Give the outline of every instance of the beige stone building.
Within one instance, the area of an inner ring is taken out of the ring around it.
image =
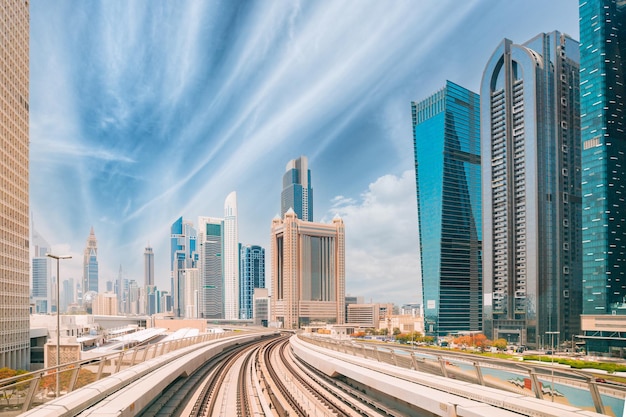
[[[348,315],[346,323],[358,325],[364,327],[378,328],[380,320],[385,320],[393,311],[393,304],[368,303],[370,304],[351,304],[347,306]]]
[[[118,314],[118,301],[116,293],[106,292],[108,293],[103,293],[97,294],[94,298],[92,306],[92,310],[94,315],[105,315],[114,316]]]
[[[0,326],[0,367],[9,367],[15,369],[28,369],[30,360],[29,355],[30,338],[29,333],[29,290],[30,286],[29,241],[29,9],[28,2],[21,0],[2,0],[0,4],[0,31],[2,38],[0,45],[0,117],[0,216]]]
[[[283,219],[275,218],[272,223],[271,234],[271,277],[272,283],[271,308],[271,322],[280,323],[285,329],[295,329],[314,324],[345,324],[345,244],[343,220],[336,216],[330,224],[317,223],[300,220],[291,208],[285,214]]]

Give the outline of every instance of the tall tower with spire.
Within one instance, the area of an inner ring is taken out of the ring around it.
[[[148,286],[154,286],[154,255],[153,248],[149,245],[145,248],[144,257],[144,285],[147,289]]]
[[[93,227],[91,227],[90,234],[88,238],[84,252],[83,271],[83,297],[86,292],[91,291],[98,292],[98,272],[97,249],[97,241]]]

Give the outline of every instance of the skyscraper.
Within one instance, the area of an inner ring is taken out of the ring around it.
[[[265,288],[265,249],[257,245],[241,245],[240,250],[240,319],[249,319],[253,318],[254,288]]]
[[[580,58],[582,169],[582,191],[583,301],[583,329],[590,338],[586,340],[588,351],[622,351],[621,356],[626,355],[626,342],[613,338],[616,326],[615,319],[625,324],[626,305],[626,155],[626,0],[587,0],[580,2]],[[603,316],[604,325],[596,326],[593,320],[594,315]],[[586,316],[592,320],[587,324]]]
[[[0,214],[0,251],[1,255],[0,268],[0,315],[3,319],[0,323],[0,367],[27,369],[30,360],[29,355],[30,338],[29,331],[29,185],[29,3],[21,0],[8,0],[0,3],[0,33],[5,34],[0,46],[0,54],[3,58],[0,62],[0,100],[3,104],[0,108],[0,157],[3,169],[0,175],[0,188],[3,194],[3,209]]]
[[[98,272],[97,247],[97,239],[96,239],[93,227],[91,227],[90,234],[88,238],[84,252],[83,273],[83,294],[89,291],[97,292],[99,291]]]
[[[51,251],[49,243],[36,231],[33,224],[32,231],[32,244],[34,247],[34,255],[32,259],[32,288],[31,292],[32,300],[35,306],[35,313],[45,314],[57,311],[57,303],[52,296],[52,260],[45,255]]]
[[[175,317],[183,317],[185,312],[184,299],[185,270],[188,268],[195,268],[198,258],[196,247],[197,234],[192,222],[186,221],[181,217],[171,225],[171,276],[173,311]]]
[[[152,247],[146,246],[144,254],[144,287],[146,288],[149,286],[154,286],[154,255]]]
[[[548,34],[540,34],[520,46],[507,39],[503,40],[493,53],[484,70],[481,88],[481,155],[482,159],[484,320],[487,336],[535,346],[547,342],[559,331],[560,340],[569,340],[580,328],[581,255],[580,220],[581,215],[580,158],[579,54],[577,41],[556,31]]]
[[[207,318],[220,319],[224,318],[224,294],[223,235],[224,223],[223,219],[207,217],[199,217],[198,224],[199,232],[198,237],[199,247],[200,295],[200,304],[199,313],[200,317]]]
[[[458,85],[448,81],[443,89],[422,101],[412,104],[415,162],[420,238],[420,246],[425,329],[428,335],[444,335],[458,331],[482,331],[482,264],[480,133],[480,104],[478,95]]]
[[[289,209],[283,219],[277,218],[273,219],[271,231],[272,287],[271,322],[280,322],[285,329],[297,329],[313,323],[344,324],[345,318],[345,234],[343,221],[336,215],[331,224],[315,223],[298,219],[294,211]]]
[[[303,156],[288,162],[286,167],[286,171],[283,177],[283,189],[281,195],[281,218],[291,207],[299,219],[307,221],[313,221],[313,192],[311,184],[311,173],[308,167],[308,162],[307,157]]]
[[[224,264],[224,318],[230,320],[239,319],[239,252],[238,231],[237,208],[237,199],[236,192],[232,191],[227,197],[225,201],[224,208],[223,260]]]

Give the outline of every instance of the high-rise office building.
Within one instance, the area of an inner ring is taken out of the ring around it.
[[[558,334],[556,341],[568,340],[580,330],[581,297],[581,235],[579,60],[578,42],[559,32],[538,35],[520,46],[505,38],[490,57],[484,71],[481,87],[481,156],[482,160],[484,325],[487,336],[535,346],[550,343]]]
[[[29,222],[29,9],[28,2],[17,0],[8,0],[0,3],[0,33],[4,34],[0,45],[0,92],[0,121],[0,160],[4,169],[0,172],[0,189],[3,195],[3,208],[0,214],[0,277],[0,315],[3,319],[0,323],[0,367],[28,369],[30,340],[29,331],[29,289],[30,285]]]
[[[345,234],[343,221],[339,217],[335,217],[331,224],[317,223],[299,220],[294,211],[289,209],[283,219],[275,218],[272,223],[271,233],[272,285],[271,322],[280,322],[285,329],[297,329],[314,323],[345,324]]]
[[[67,312],[69,305],[75,303],[75,299],[76,299],[75,295],[76,289],[74,283],[74,278],[64,279],[62,284],[60,298],[60,312],[63,313]]]
[[[237,201],[236,192],[232,191],[227,197],[224,206],[223,251],[224,273],[224,318],[230,320],[239,319],[239,252],[238,231],[237,208]]]
[[[153,247],[147,246],[144,253],[144,287],[146,288],[149,286],[154,286],[154,256]]]
[[[582,160],[582,187],[583,305],[582,328],[586,336],[587,351],[612,352],[622,357],[626,355],[626,343],[623,339],[614,337],[616,329],[626,327],[626,183],[626,0],[580,0],[580,89]]]
[[[257,245],[240,245],[240,319],[249,319],[253,318],[254,290],[258,288],[265,288],[265,249]]]
[[[184,287],[186,276],[185,270],[188,268],[195,268],[198,260],[198,255],[196,247],[197,242],[197,234],[192,222],[186,221],[181,217],[171,225],[171,277],[173,312],[175,317],[183,317],[185,312],[184,299],[185,290]]]
[[[445,87],[433,95],[419,102],[412,102],[413,126],[422,277],[422,286],[425,309],[425,330],[428,335],[444,335],[460,331],[482,331],[482,264],[480,126],[480,103],[478,95],[448,80]]]
[[[98,271],[97,248],[97,240],[92,226],[89,234],[84,252],[83,269],[83,294],[89,291],[98,292],[99,290]]]
[[[32,244],[34,247],[34,255],[32,259],[32,281],[31,294],[34,305],[34,312],[41,314],[46,314],[57,311],[57,304],[52,295],[52,259],[45,255],[51,251],[50,246],[46,240],[37,232],[33,224],[32,231]]]
[[[219,218],[203,217],[199,217],[198,224],[199,267],[200,293],[199,302],[200,300],[199,316],[205,318],[221,319],[224,318],[224,285],[223,240],[224,220]]]
[[[281,195],[281,218],[291,207],[299,219],[307,221],[313,221],[313,192],[311,184],[311,173],[308,167],[308,162],[307,157],[303,156],[288,162],[286,167],[286,171],[283,177],[283,189]]]

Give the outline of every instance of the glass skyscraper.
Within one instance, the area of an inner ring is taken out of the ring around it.
[[[173,311],[175,317],[183,317],[185,313],[184,297],[185,291],[186,269],[195,268],[198,260],[198,255],[196,249],[197,234],[192,222],[186,221],[181,217],[171,225],[171,276]]]
[[[286,171],[283,177],[283,189],[281,195],[281,219],[291,207],[296,214],[298,219],[308,221],[313,221],[313,192],[311,184],[311,173],[308,167],[308,160],[304,155],[289,162],[286,167]]]
[[[611,315],[613,320],[625,320],[614,316],[626,315],[626,87],[626,0],[586,0],[580,2],[580,86],[582,161],[582,184],[583,308],[583,315]],[[587,336],[594,336],[587,341],[589,351],[606,351],[610,345],[626,349],[626,340],[613,339],[615,324],[604,328],[583,327]]]
[[[52,280],[52,269],[51,264],[53,260],[45,255],[50,251],[50,246],[46,240],[37,232],[33,224],[32,231],[32,244],[34,247],[34,255],[32,259],[32,284],[31,291],[32,301],[35,306],[35,313],[46,314],[57,311],[57,304],[55,299],[53,301],[51,284]]]
[[[240,250],[240,319],[249,319],[253,318],[253,301],[255,288],[265,288],[265,249],[260,246],[254,245],[241,245]]]
[[[459,331],[477,331],[482,329],[481,205],[480,134],[479,95],[449,81],[443,89],[422,101],[412,103],[412,110],[419,226],[425,332],[430,335],[444,335]]]
[[[225,312],[224,273],[224,220],[220,218],[200,217],[198,221],[199,233],[199,248],[200,262],[199,266],[200,276],[200,307],[198,312],[201,318],[223,319]]]
[[[482,159],[484,315],[486,335],[491,338],[505,338],[510,341],[535,346],[550,343],[558,331],[561,340],[568,340],[580,330],[581,296],[581,235],[579,60],[578,42],[568,36],[555,31],[547,34],[540,34],[520,46],[505,38],[496,48],[485,67],[481,87],[481,155]]]
[[[97,293],[99,290],[98,265],[97,254],[97,241],[93,227],[92,226],[86,245],[84,252],[83,267],[83,295],[90,291]]]

